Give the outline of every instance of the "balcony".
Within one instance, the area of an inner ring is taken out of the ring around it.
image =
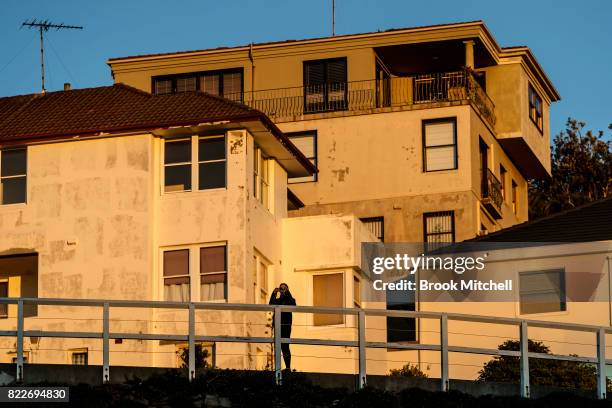
[[[458,71],[369,80],[254,91],[233,95],[225,95],[228,99],[240,101],[249,106],[265,113],[274,120],[294,120],[305,115],[344,111],[352,113],[376,110],[385,111],[389,108],[411,106],[415,108],[426,108],[450,102],[472,103],[484,118],[493,127],[495,123],[494,104],[477,82],[471,71],[466,69]]]
[[[483,177],[482,182],[481,202],[489,213],[493,216],[494,219],[502,219],[502,209],[503,199],[501,183],[489,169],[486,169],[486,173]]]

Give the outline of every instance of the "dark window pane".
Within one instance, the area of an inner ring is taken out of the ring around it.
[[[0,282],[0,297],[8,297],[8,282],[4,281],[6,282]],[[0,304],[0,317],[6,317],[8,314],[8,304]]]
[[[7,176],[24,175],[26,174],[26,149],[13,149],[9,150],[2,150],[1,155],[0,162],[1,160],[0,176],[5,177]]]
[[[1,190],[2,204],[26,203],[26,177],[18,177],[16,178],[2,179],[0,184]]]
[[[226,186],[225,178],[226,174],[226,163],[224,160],[223,162],[201,163],[199,166],[199,190],[218,188],[222,188]]]
[[[200,139],[199,142],[198,161],[204,161],[225,159],[225,138],[223,137],[221,138],[212,138]]]
[[[219,246],[217,247],[205,247],[200,249],[200,271],[201,273],[226,271],[226,265],[225,261],[226,257],[225,253],[226,247],[224,246]]]
[[[220,74],[207,74],[200,77],[200,91],[219,96],[220,92]]]
[[[159,95],[172,93],[172,80],[168,79],[164,79],[164,80],[157,79],[156,81],[155,79],[155,94]]]
[[[178,163],[191,162],[191,140],[183,140],[179,141],[171,142],[166,140],[165,147],[165,164]]]
[[[177,92],[182,92],[195,91],[196,89],[196,78],[194,77],[185,77],[183,78],[177,78],[176,82]]]
[[[191,190],[191,165],[180,165],[176,166],[165,166],[165,192]]]
[[[241,99],[242,85],[242,72],[230,72],[223,74],[223,96],[229,99],[236,101]]]
[[[163,273],[165,277],[171,276],[184,275],[189,275],[189,250],[185,249],[181,250],[168,251],[164,252],[163,267]]]

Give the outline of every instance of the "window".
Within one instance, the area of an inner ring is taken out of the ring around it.
[[[201,301],[215,301],[227,299],[228,286],[227,281],[227,244],[194,245],[187,248],[168,250],[163,252],[163,270],[164,300],[180,302],[187,302],[191,300],[191,282],[194,282],[193,299]]]
[[[227,299],[227,277],[226,254],[226,245],[218,246],[204,247],[200,248],[200,280],[201,284],[200,291],[200,301],[222,300]]]
[[[197,90],[236,101],[242,101],[243,83],[243,68],[225,70],[200,72],[159,77],[153,78],[153,93],[158,95],[193,91]]]
[[[506,199],[506,183],[507,171],[502,164],[501,166],[500,164],[500,177],[501,191],[502,197],[505,202]]]
[[[190,285],[189,252],[188,248],[179,250],[165,251],[163,259],[164,293],[164,300],[182,302],[188,302],[190,299]]]
[[[304,132],[285,133],[290,140],[315,167],[317,166],[317,131],[308,131]],[[289,184],[295,183],[317,181],[317,172],[311,176],[289,178],[288,181]]]
[[[198,144],[198,170],[199,190],[222,188],[226,186],[226,149],[225,136],[200,137]]]
[[[226,151],[226,140],[224,135],[202,137],[196,136],[186,139],[168,140],[164,141],[164,192],[170,192],[191,191],[193,183],[197,185],[199,190],[222,188],[226,187],[227,156]],[[192,163],[197,163],[197,168],[193,168]]]
[[[422,122],[423,142],[423,164],[425,172],[457,169],[457,149],[456,126],[456,119],[452,118],[451,119],[427,120]]]
[[[387,326],[387,342],[412,342],[417,340],[416,322],[416,318],[408,317],[401,317],[387,316],[386,320]],[[415,291],[406,291],[386,290],[386,306],[387,310],[394,310],[415,311]],[[415,275],[409,275],[405,278],[409,281],[415,282]]]
[[[5,281],[0,281],[0,298],[9,296],[8,285],[8,280],[3,280]],[[0,318],[8,318],[8,304],[0,304]]]
[[[192,158],[191,139],[183,139],[179,140],[169,140],[165,141],[164,150],[164,192],[186,191],[190,191],[192,187],[191,176],[191,162]]]
[[[523,272],[519,273],[520,305],[520,313],[525,314],[566,311],[566,303],[565,270],[550,270],[546,271]]]
[[[361,306],[361,283],[359,278],[355,276],[353,276],[353,304],[355,308],[360,308]]]
[[[5,149],[0,151],[0,204],[6,204],[25,203],[27,194],[27,148],[17,148],[15,149]]]
[[[343,273],[332,273],[334,274],[313,275],[313,306],[324,307],[344,307],[344,287],[343,283],[344,277]],[[344,316],[341,314],[313,314],[313,322],[314,326],[334,325],[344,323]]]
[[[515,181],[513,179],[511,186],[512,189],[511,194],[511,199],[512,207],[514,214],[518,214],[518,202],[517,204],[518,197],[518,193],[517,191],[518,187]]]
[[[425,213],[423,217],[424,229],[424,241],[426,244],[451,243],[455,241],[454,211],[443,211],[439,212]]]
[[[361,222],[382,242],[384,242],[384,217],[379,217],[360,218]]]
[[[88,352],[89,351],[86,350],[82,351],[78,351],[72,352],[71,357],[71,361],[73,365],[88,365]]]
[[[270,209],[269,196],[269,162],[264,158],[262,150],[256,147],[255,149],[254,166],[254,195],[258,200],[261,203],[268,209]]]
[[[336,58],[332,59],[309,61],[305,61],[303,78],[304,86],[304,99],[305,113],[310,113],[328,111],[343,110],[347,109],[347,65],[346,58]]]
[[[253,295],[254,303],[261,304],[267,304],[269,299],[268,284],[268,265],[267,261],[264,261],[263,257],[256,252],[256,253],[253,257],[253,274],[254,290]]]
[[[529,116],[540,132],[544,131],[543,130],[543,123],[542,104],[542,100],[535,90],[531,84],[529,84],[528,92],[529,106]]]

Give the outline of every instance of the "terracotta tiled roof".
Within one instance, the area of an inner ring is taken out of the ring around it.
[[[0,146],[35,141],[67,138],[74,136],[89,136],[104,133],[135,131],[143,131],[176,126],[192,126],[204,123],[222,121],[239,122],[260,121],[297,160],[311,174],[317,170],[264,113],[241,104],[222,98],[199,92],[192,92],[163,95],[153,95],[123,84],[116,84],[111,86],[64,91],[0,98]]]
[[[154,96],[123,84],[117,84],[112,86],[65,91],[5,98],[0,98],[0,142],[26,139],[88,134],[124,130],[137,130],[178,125],[200,123],[217,120],[254,119],[259,118],[263,113],[224,99],[197,92]]]

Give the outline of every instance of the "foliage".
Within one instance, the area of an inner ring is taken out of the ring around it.
[[[413,377],[428,378],[428,375],[421,371],[420,368],[415,365],[409,363],[398,369],[390,369],[390,375],[392,376]]]
[[[204,349],[201,344],[195,344],[195,368],[208,368],[209,366],[208,362],[206,361],[209,356],[208,350]],[[181,362],[180,368],[188,368],[189,356],[189,351],[188,346],[177,351],[177,354]]]
[[[595,133],[590,130],[583,132],[586,123],[569,118],[566,124],[566,130],[562,131],[554,137],[551,154],[551,164],[552,178],[548,180],[541,179],[530,182],[529,189],[529,218],[534,219],[577,207],[590,202],[612,196],[612,141],[604,139],[604,131]],[[612,129],[612,124],[608,127]]]
[[[597,385],[597,371],[594,365],[585,363],[545,359],[529,358],[529,372],[530,384],[589,390],[596,389]],[[508,356],[495,356],[480,369],[478,381],[507,382],[520,383],[520,357]],[[543,343],[538,341],[528,340],[528,351],[537,353],[550,354],[550,348]],[[515,340],[508,340],[498,346],[498,350],[505,350],[520,351],[520,342]]]
[[[609,403],[565,392],[552,394],[542,398],[522,399],[517,396],[474,396],[456,391],[434,392],[414,388],[391,392],[369,387],[356,392],[350,388],[324,388],[312,384],[306,376],[300,373],[284,374],[282,386],[275,386],[274,373],[268,372],[208,369],[199,371],[195,381],[189,382],[183,370],[170,370],[157,374],[143,380],[135,378],[126,382],[92,386],[83,384],[70,387],[70,401],[56,406],[97,408],[116,407],[189,407],[220,406],[209,402],[224,400],[225,406],[240,407],[259,407],[282,408],[331,407],[342,408],[346,407],[425,408],[480,408],[484,407],[501,408],[556,408],[565,406],[594,407],[610,407]],[[39,383],[28,386],[66,386],[58,383]]]

